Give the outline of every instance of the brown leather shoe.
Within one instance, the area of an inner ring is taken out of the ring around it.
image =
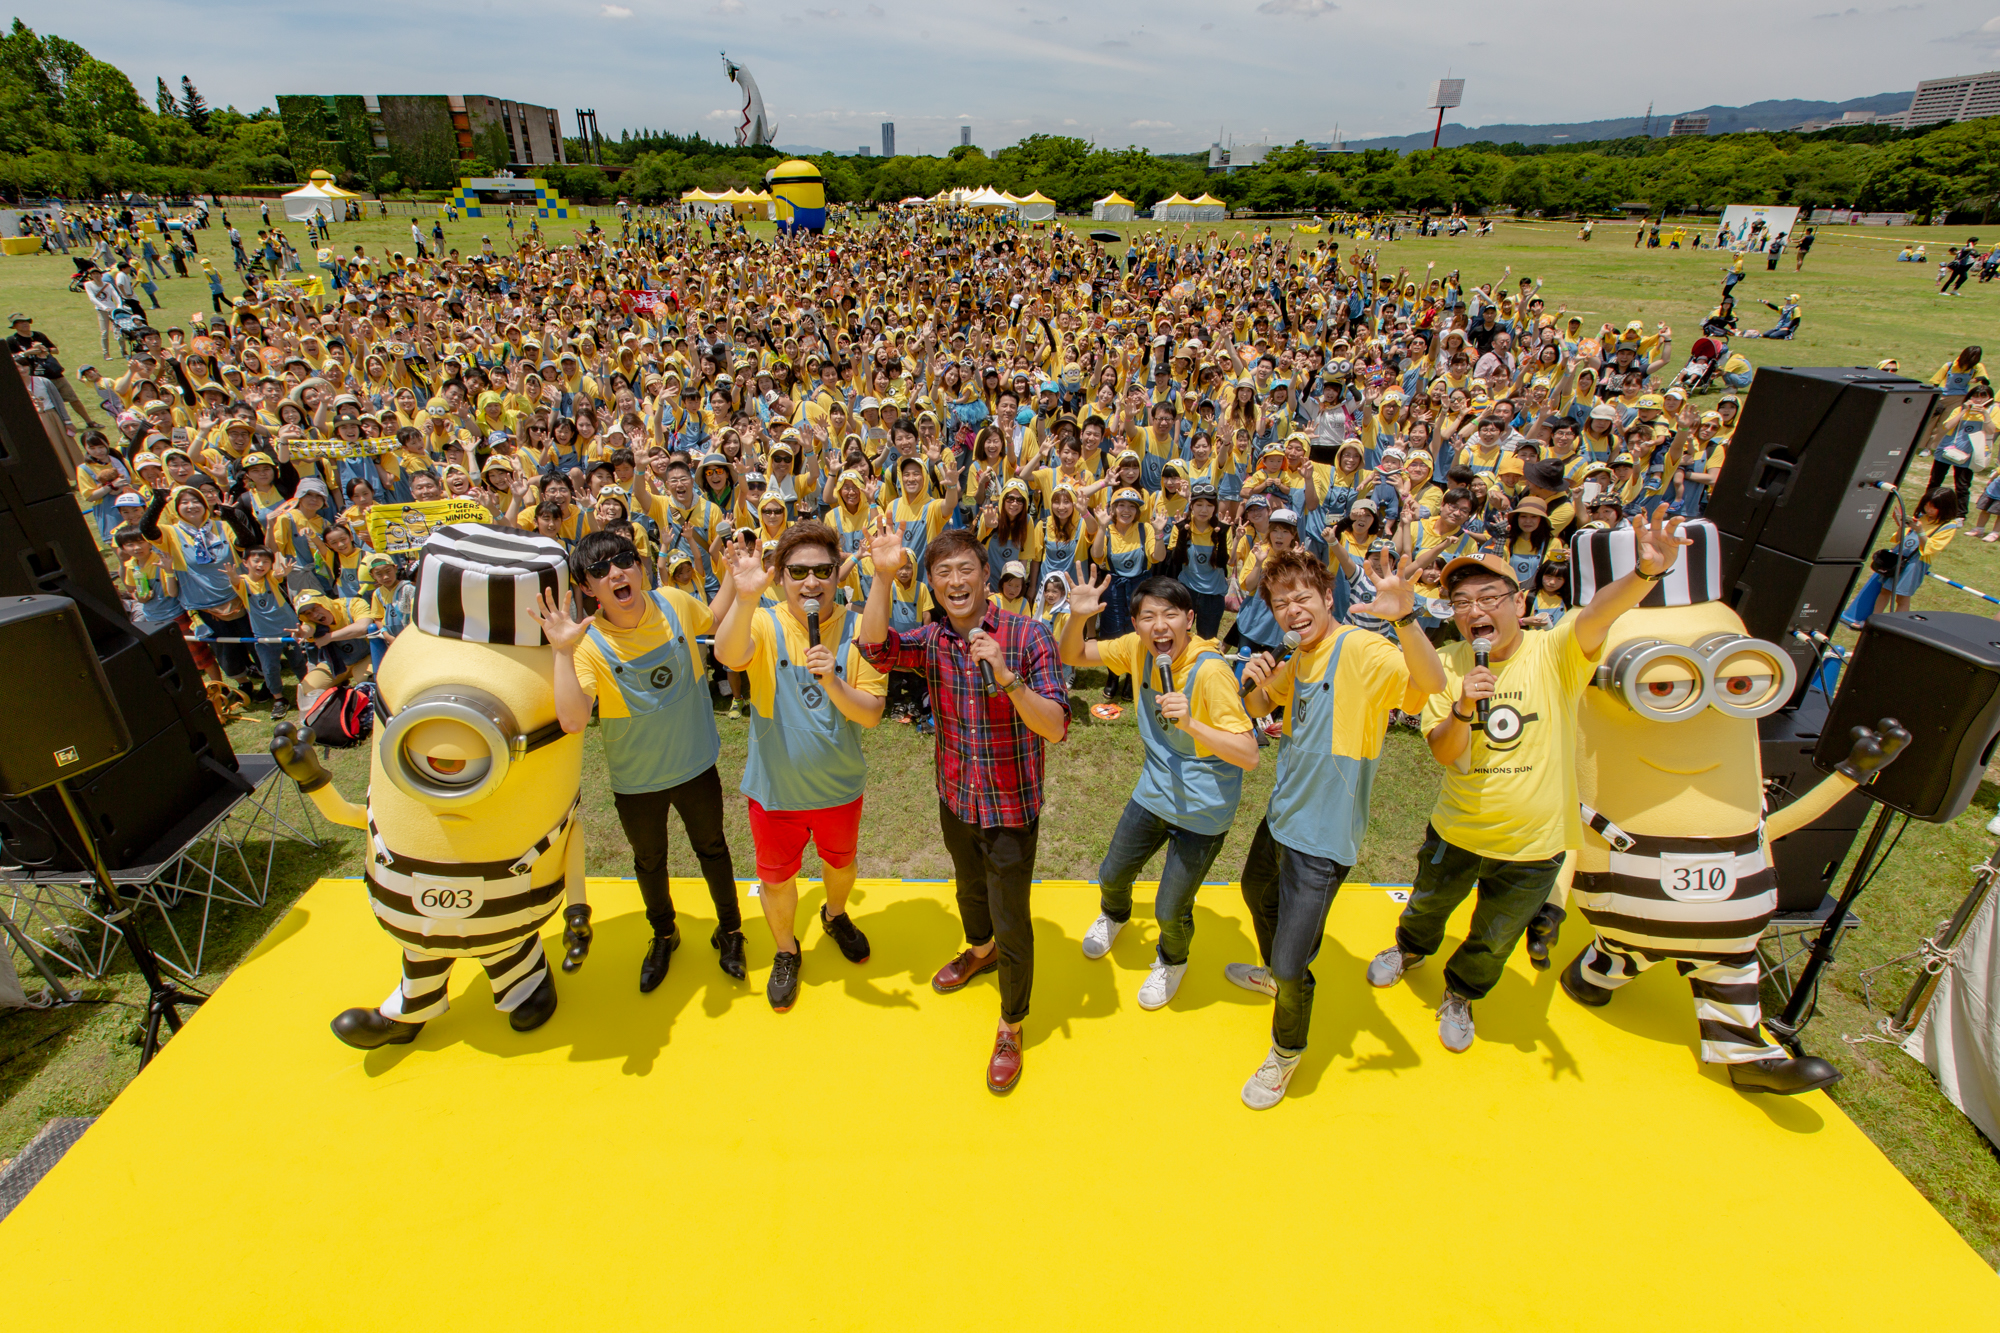
[[[935,991],[941,994],[950,993],[960,989],[981,972],[997,967],[998,953],[997,947],[982,958],[969,948],[963,951],[950,962],[936,972],[931,983]]]
[[[995,1044],[989,1063],[986,1077],[988,1089],[995,1094],[1004,1095],[1012,1091],[1018,1082],[1023,1068],[1023,1056],[1018,1036],[1009,1033],[1003,1026],[997,1031]]]

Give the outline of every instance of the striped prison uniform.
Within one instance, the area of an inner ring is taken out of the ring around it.
[[[1629,835],[1586,805],[1581,807],[1583,822],[1610,843],[1608,870],[1575,874],[1573,888],[1581,911],[1597,932],[1581,963],[1587,981],[1614,990],[1657,963],[1671,959],[1692,988],[1704,1062],[1728,1064],[1783,1057],[1786,1052],[1766,1040],[1761,1028],[1761,967],[1754,947],[1776,908],[1776,891],[1762,827],[1737,837],[1712,839]],[[1666,857],[1733,857],[1734,882],[1726,891],[1705,887],[1699,870],[1685,874]]]
[[[578,809],[573,803],[560,824],[518,857],[496,862],[434,863],[402,855],[388,848],[369,814],[370,849],[364,872],[373,910],[383,928],[403,945],[402,975],[398,987],[379,1008],[386,1017],[415,1023],[439,1016],[449,1008],[447,988],[454,960],[476,958],[487,972],[498,1010],[509,1013],[534,993],[549,973],[539,931],[564,902],[566,873],[545,884],[532,884],[534,868],[545,854],[566,858],[567,836]],[[456,887],[472,889],[480,900],[475,910],[458,918],[429,915],[419,909],[419,897]]]

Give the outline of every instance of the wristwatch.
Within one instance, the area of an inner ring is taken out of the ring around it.
[[[1402,628],[1417,622],[1419,618],[1419,612],[1414,608],[1404,615],[1390,622],[1391,626],[1395,628]]]

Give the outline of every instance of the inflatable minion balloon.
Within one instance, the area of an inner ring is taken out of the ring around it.
[[[766,184],[773,198],[774,218],[780,230],[822,233],[826,224],[826,205],[824,179],[819,169],[811,162],[795,159],[782,163],[767,173]]]
[[[565,733],[556,717],[552,655],[532,610],[544,589],[567,594],[567,566],[560,544],[538,536],[476,525],[450,525],[433,532],[421,550],[412,623],[391,643],[377,674],[376,715],[366,805],[354,805],[331,786],[309,731],[281,721],[273,730],[271,753],[329,820],[368,832],[363,874],[372,911],[401,954],[401,980],[380,1006],[346,1009],[331,1024],[338,1039],[361,1050],[412,1041],[425,1022],[446,1012],[449,974],[461,958],[482,966],[496,1005],[517,1032],[539,1027],[556,1009],[556,991],[539,932],[559,908],[565,912],[565,972],[580,966],[592,937],[583,889],[583,831],[577,819],[583,736]]]
[[[1791,1058],[1763,1034],[1757,942],[1778,906],[1769,844],[1812,822],[1896,757],[1911,738],[1892,718],[1853,731],[1851,755],[1828,778],[1776,812],[1765,814],[1758,720],[1785,707],[1795,688],[1795,666],[1782,646],[1751,638],[1736,611],[1721,599],[1721,542],[1715,525],[1704,519],[1679,529],[1689,543],[1677,565],[1611,627],[1597,676],[1580,704],[1576,773],[1584,844],[1570,855],[1572,897],[1596,935],[1559,978],[1569,998],[1594,1009],[1609,1004],[1617,990],[1657,963],[1670,963],[1692,986],[1703,1063],[1727,1066],[1732,1084],[1747,1092],[1793,1094],[1824,1086],[1840,1076],[1831,1064],[1816,1057]],[[1629,529],[1579,533],[1573,551],[1580,605],[1636,567],[1635,536]]]

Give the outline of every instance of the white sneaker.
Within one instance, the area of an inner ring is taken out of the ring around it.
[[[1419,968],[1426,962],[1426,956],[1405,954],[1398,946],[1392,945],[1375,956],[1368,966],[1366,975],[1370,984],[1379,988],[1386,988],[1395,986],[1407,971]]]
[[[1188,963],[1170,964],[1160,960],[1156,957],[1150,972],[1138,991],[1138,1002],[1141,1008],[1149,1011],[1162,1008],[1172,1000],[1188,967]]]
[[[1299,1056],[1284,1057],[1274,1046],[1267,1055],[1264,1061],[1242,1088],[1242,1101],[1253,1110],[1269,1109],[1282,1100],[1299,1062]]]
[[[1440,1040],[1445,1047],[1455,1053],[1462,1053],[1470,1047],[1474,1039],[1474,1026],[1469,1001],[1447,989],[1438,1010]]]
[[[1101,913],[1087,930],[1082,942],[1082,950],[1087,959],[1100,959],[1109,952],[1118,935],[1127,923],[1116,921]]]
[[[1267,967],[1252,964],[1232,963],[1225,966],[1226,979],[1237,986],[1259,993],[1271,998],[1276,998],[1278,988]]]

